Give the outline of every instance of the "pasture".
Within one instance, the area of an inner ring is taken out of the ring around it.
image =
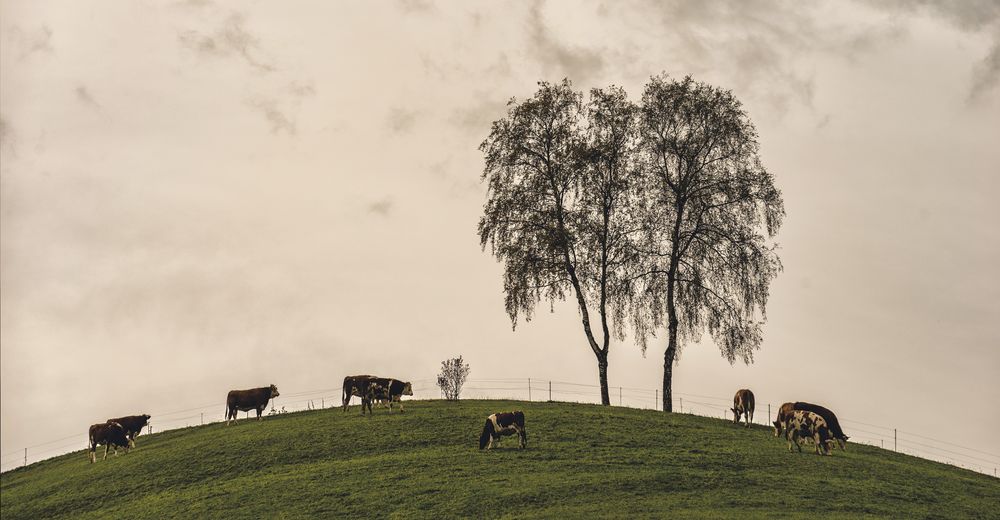
[[[265,421],[243,420],[232,426],[219,423],[139,436],[134,452],[91,464],[82,450],[0,475],[0,514],[4,519],[71,518],[322,518],[326,517],[401,518],[460,517],[695,517],[786,518],[843,517],[968,518],[998,515],[1000,479],[926,460],[854,443],[828,457],[817,457],[807,445],[801,454],[788,452],[785,442],[760,425],[747,429],[719,419],[585,404],[466,400],[462,401],[410,401],[403,414],[377,409],[373,417],[361,417],[355,405],[346,414],[337,408],[266,417]],[[529,448],[518,451],[516,438],[508,437],[493,451],[478,451],[477,438],[489,413],[514,409],[525,411]]]

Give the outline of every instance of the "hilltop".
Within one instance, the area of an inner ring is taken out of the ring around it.
[[[37,518],[200,518],[445,517],[556,517],[613,516],[758,517],[871,516],[968,518],[998,515],[1000,480],[951,466],[855,443],[829,457],[787,452],[786,444],[761,425],[748,430],[722,420],[689,415],[581,404],[474,400],[457,402],[412,401],[403,414],[377,409],[374,417],[360,417],[356,405],[344,414],[338,408],[272,416],[261,422],[242,420],[236,425],[214,424],[140,436],[134,452],[91,464],[81,450],[0,475],[0,514],[4,519]],[[479,452],[477,437],[488,412],[515,409],[525,410],[529,449],[517,450],[515,438],[506,438],[499,449]]]

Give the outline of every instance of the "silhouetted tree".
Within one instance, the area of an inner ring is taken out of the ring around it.
[[[491,246],[493,254],[504,264],[505,308],[515,328],[519,315],[530,321],[536,304],[545,299],[551,304],[570,295],[575,298],[588,345],[597,359],[603,405],[610,405],[607,376],[609,346],[612,331],[621,337],[631,284],[623,283],[619,275],[630,258],[629,236],[631,212],[626,211],[633,186],[630,149],[635,143],[636,110],[620,88],[591,91],[591,101],[584,107],[581,94],[575,92],[567,79],[559,84],[541,83],[533,97],[519,102],[511,99],[506,117],[493,123],[491,132],[481,146],[486,161],[482,179],[488,183],[489,195],[478,229],[482,247]],[[595,307],[600,321],[600,336],[595,335],[590,314]]]
[[[465,382],[470,369],[469,365],[465,364],[461,355],[459,357],[442,361],[441,373],[438,375],[437,382],[446,400],[458,400],[461,389]]]
[[[641,284],[646,295],[633,301],[639,305],[632,310],[633,323],[644,351],[647,339],[656,329],[666,325],[668,336],[664,355],[663,410],[672,411],[671,374],[682,341],[698,341],[706,330],[731,364],[738,358],[749,364],[761,342],[769,284],[782,267],[774,246],[767,243],[777,232],[784,216],[783,201],[770,173],[760,163],[756,129],[732,92],[687,78],[677,81],[664,76],[654,77],[645,87],[640,108],[640,145],[644,187],[636,204],[646,228],[644,243],[639,249],[645,265],[631,276]]]

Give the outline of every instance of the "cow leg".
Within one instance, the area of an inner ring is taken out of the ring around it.
[[[257,420],[260,421],[262,416],[262,408],[258,407],[256,410],[257,414]]]
[[[522,429],[518,429],[519,445],[520,448],[522,449],[526,447],[526,434],[524,430]]]
[[[108,452],[108,446],[109,445],[105,444],[105,450],[104,455],[102,459],[102,460],[106,460]]]

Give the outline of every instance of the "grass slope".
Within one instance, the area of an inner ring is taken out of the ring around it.
[[[812,517],[816,514],[843,517],[968,518],[997,517],[1000,504],[1000,480],[950,466],[856,444],[829,457],[787,452],[786,444],[762,426],[747,430],[718,419],[589,405],[498,401],[413,401],[403,414],[377,410],[374,417],[360,417],[356,405],[347,413],[329,409],[271,417],[262,422],[243,421],[234,426],[216,424],[138,437],[138,450],[90,465],[82,450],[0,475],[0,515],[6,520],[25,518],[178,518],[473,517],[666,517]],[[529,449],[517,450],[515,437],[505,438],[499,449],[480,453],[476,441],[487,413],[515,409],[525,410]]]

